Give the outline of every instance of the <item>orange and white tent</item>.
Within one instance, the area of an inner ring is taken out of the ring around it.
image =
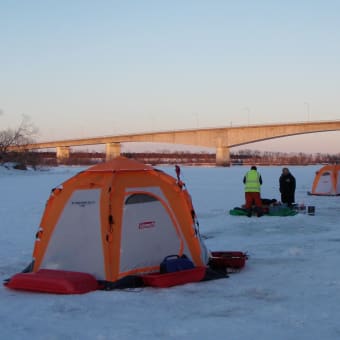
[[[327,196],[331,196],[340,195],[340,164],[336,165],[327,165],[323,167],[317,171],[314,179],[311,192],[308,194],[314,195]]]
[[[195,266],[203,266],[207,265],[209,255],[198,231],[191,199],[183,183],[167,174],[150,166],[123,157],[119,157],[111,161],[93,166],[69,179],[53,190],[47,202],[35,243],[31,271],[36,272],[41,269],[51,269],[91,273],[98,280],[111,283],[130,275],[159,271],[160,262],[168,255],[187,255],[193,262]]]

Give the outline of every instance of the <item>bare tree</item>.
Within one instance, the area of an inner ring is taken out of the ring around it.
[[[34,138],[37,134],[38,130],[31,121],[29,117],[24,114],[20,123],[18,127],[14,129],[8,128],[4,130],[0,130],[0,161],[4,162],[9,161],[15,161],[24,165],[24,168],[27,163],[28,159],[28,152],[25,147],[30,143],[34,142]],[[10,147],[17,147],[18,150],[10,152]]]
[[[20,123],[18,127],[14,129],[9,128],[5,130],[0,131],[0,155],[8,152],[10,147],[13,146],[20,147],[24,148],[27,144],[34,142],[34,138],[37,134],[38,130],[31,121],[29,117],[24,114]]]

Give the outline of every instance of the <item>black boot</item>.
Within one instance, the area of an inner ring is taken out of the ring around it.
[[[259,217],[263,216],[263,209],[260,207],[256,207],[255,206],[254,211],[257,217]]]
[[[262,208],[258,207],[257,207],[256,211],[257,209],[257,217],[259,217],[263,216],[263,212]]]

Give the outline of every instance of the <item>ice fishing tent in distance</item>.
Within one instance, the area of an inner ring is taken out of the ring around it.
[[[311,195],[330,196],[340,195],[340,175],[339,177],[340,169],[340,165],[326,165],[317,171],[314,179],[311,192],[307,192]]]
[[[198,232],[190,196],[180,181],[163,172],[152,167],[123,157],[119,157],[111,161],[93,166],[64,182],[60,187],[53,189],[45,209],[35,243],[31,271],[35,272],[41,269],[52,269],[90,273],[98,280],[108,283],[115,283],[126,276],[158,271],[161,261],[170,254],[187,255],[196,266],[205,266],[208,261],[208,254]]]

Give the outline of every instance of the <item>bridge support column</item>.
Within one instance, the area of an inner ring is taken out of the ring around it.
[[[64,162],[69,159],[70,153],[70,147],[66,146],[59,146],[61,147],[57,147],[56,150],[57,163],[61,163]]]
[[[121,144],[119,143],[107,143],[106,146],[106,161],[108,161],[116,157],[120,156],[121,150]]]
[[[230,166],[230,151],[228,147],[226,146],[217,146],[216,151],[216,165],[218,166],[222,166],[227,167],[225,166]]]

